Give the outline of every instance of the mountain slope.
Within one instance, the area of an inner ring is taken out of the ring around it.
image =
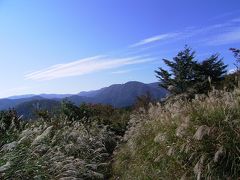
[[[9,97],[6,99],[18,100],[16,99],[31,98],[37,96],[48,99],[64,98],[74,95],[72,94],[41,94],[37,95],[33,94],[28,94],[24,95],[18,95]]]
[[[32,97],[27,98],[15,99],[10,99],[4,98],[6,99],[0,99],[0,110],[3,110],[16,107],[17,106],[20,104],[22,104],[22,103],[31,101],[35,100],[38,100],[45,99],[40,96],[34,96]]]
[[[122,84],[117,84],[95,91],[81,93],[78,95],[87,95],[87,97],[85,97],[85,102],[96,103],[108,104],[113,106],[116,107],[122,107],[131,106],[136,100],[138,96],[144,95],[148,93],[150,93],[150,94],[154,100],[159,100],[164,97],[166,96],[167,92],[165,89],[159,87],[157,83],[146,84],[139,82],[133,81]],[[79,98],[79,102],[76,97],[77,96],[74,96],[75,98],[72,96],[67,99],[71,100],[71,102],[73,98],[74,100],[74,103],[79,104],[83,102],[84,102],[83,97]]]
[[[38,100],[34,100],[22,103],[16,106],[15,109],[19,115],[23,115],[23,117],[24,119],[37,118],[37,111],[41,110],[48,111],[49,115],[53,115],[55,113],[60,109],[61,105],[59,101],[57,101],[49,99],[40,99]]]
[[[167,95],[167,91],[164,89],[159,87],[157,83],[145,84],[140,82],[132,81],[124,84],[116,84],[97,90],[85,92],[81,92],[75,95],[65,94],[60,95],[56,94],[41,94],[37,96],[25,95],[21,96],[17,96],[4,99],[0,99],[0,110],[8,109],[9,108],[20,107],[22,103],[30,102],[35,100],[39,100],[50,99],[56,101],[60,101],[66,99],[78,105],[84,102],[87,103],[96,103],[107,104],[111,105],[115,107],[125,107],[133,105],[137,98],[137,97],[145,94],[150,93],[150,94],[154,100],[159,100]],[[25,103],[23,107],[28,107]],[[28,97],[26,98],[20,98],[22,97]]]

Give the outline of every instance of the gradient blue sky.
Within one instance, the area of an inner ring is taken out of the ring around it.
[[[187,44],[197,51],[197,57],[200,61],[214,53],[220,53],[225,63],[229,64],[229,69],[233,68],[234,59],[228,48],[233,47],[240,48],[240,0],[180,0],[71,0],[26,0],[22,1],[16,0],[0,0],[0,97],[22,94],[38,93],[75,93],[85,90],[96,89],[113,84],[136,80],[148,83],[157,81],[153,72],[158,66],[165,67],[161,58],[171,58]]]

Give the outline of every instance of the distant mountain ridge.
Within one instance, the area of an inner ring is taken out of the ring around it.
[[[64,98],[74,95],[72,94],[38,94],[40,95],[32,94],[25,94],[27,95],[23,95],[11,96],[7,98],[4,99],[18,100],[16,99],[31,98],[37,96],[48,99],[56,99],[61,98],[59,99]]]
[[[9,108],[13,108],[22,103],[23,103],[35,100],[39,100],[44,99],[43,97],[39,96],[35,95],[37,96],[27,97],[29,98],[12,99],[4,98],[6,99],[0,99],[0,110],[4,110]]]
[[[35,118],[37,115],[37,110],[47,110],[49,114],[53,116],[55,112],[56,113],[59,112],[61,105],[62,104],[58,101],[57,101],[50,99],[38,99],[40,100],[35,100],[24,102],[16,106],[15,105],[15,109],[19,115],[23,115],[25,119]]]
[[[135,81],[131,81],[124,84],[115,84],[98,90],[86,92],[82,92],[77,95],[72,96],[65,98],[73,102],[78,105],[82,103],[82,102],[91,103],[96,103],[107,104],[111,105],[115,107],[125,107],[133,105],[136,100],[138,96],[144,95],[148,93],[150,93],[150,94],[154,100],[159,100],[167,95],[168,91],[163,88],[159,87],[159,83],[154,83],[146,84],[139,82]]]
[[[31,95],[33,94],[18,96],[14,96],[4,99],[0,99],[0,110],[11,108],[16,108],[14,107],[20,108],[22,103],[24,103],[24,107],[29,107],[28,103],[32,104],[38,100],[40,104],[44,100],[51,100],[55,101],[51,104],[56,104],[56,102],[61,102],[64,98],[78,105],[84,102],[89,103],[96,103],[107,104],[111,105],[115,107],[125,107],[133,105],[137,98],[137,97],[145,94],[149,92],[154,100],[159,100],[167,95],[168,91],[160,87],[159,87],[158,83],[154,83],[146,84],[139,82],[135,81],[131,81],[124,84],[115,84],[108,87],[102,88],[98,90],[88,91],[84,91],[74,95],[70,94],[49,94]],[[51,101],[46,101],[49,102]]]

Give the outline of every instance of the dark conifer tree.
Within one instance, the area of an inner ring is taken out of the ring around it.
[[[193,51],[188,47],[186,45],[184,50],[179,52],[176,57],[173,58],[173,60],[169,60],[163,59],[164,63],[169,67],[169,71],[159,68],[156,72],[155,70],[156,76],[160,81],[160,85],[164,88],[168,89],[171,94],[192,93],[190,94],[201,93],[207,93],[212,87],[212,85],[216,87],[223,78],[227,71],[226,70],[227,65],[224,64],[222,59],[219,58],[219,55],[216,54],[211,56],[207,59],[199,63],[195,59],[195,51]]]
[[[186,46],[185,45],[185,49],[177,54],[178,55],[172,59],[174,60],[171,60],[163,59],[164,63],[169,67],[169,71],[162,69],[164,68],[159,68],[159,70],[155,71],[157,77],[160,81],[160,86],[161,86],[167,89],[173,94],[180,94],[186,92],[189,88],[193,86],[194,82],[194,68],[197,62],[196,63],[195,56],[195,52],[191,50],[192,49]]]
[[[215,87],[219,85],[220,81],[222,81],[227,71],[227,69],[226,71],[227,65],[224,64],[223,59],[220,59],[218,54],[216,54],[211,56],[205,60],[197,64],[195,70],[195,85],[194,89],[196,89],[197,93],[207,93],[213,86]]]

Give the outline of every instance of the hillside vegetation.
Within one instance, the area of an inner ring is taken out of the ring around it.
[[[12,110],[6,112],[2,112],[0,118],[0,179],[62,179],[105,179],[109,177],[111,170],[110,166],[112,154],[120,138],[119,134],[123,134],[128,120],[128,112],[123,110],[118,110],[109,106],[97,105],[83,105],[78,107],[68,102],[65,102],[59,115],[54,117],[48,117],[42,112],[40,113],[41,117],[32,122],[28,122],[20,121],[20,117]]]
[[[37,121],[27,122],[19,121],[19,117],[12,110],[1,114],[0,175],[1,179],[121,179],[237,179],[240,175],[240,163],[239,159],[240,153],[240,89],[236,89],[232,92],[214,90],[207,95],[196,95],[194,99],[190,101],[178,96],[161,104],[150,105],[149,109],[140,108],[132,113],[126,132],[123,137],[129,117],[129,111],[114,109],[108,106],[96,105],[83,105],[79,107],[66,103],[58,117],[39,117]]]
[[[15,96],[3,99],[0,99],[0,110],[6,110],[10,108],[15,108],[19,114],[26,116],[26,118],[35,118],[33,113],[30,113],[34,110],[40,108],[53,110],[59,107],[60,102],[67,99],[76,105],[79,105],[83,103],[101,104],[110,105],[117,108],[122,108],[132,106],[136,100],[138,96],[144,95],[149,92],[154,100],[159,100],[167,96],[168,92],[165,88],[160,88],[157,82],[148,84],[143,83],[135,81],[131,81],[124,84],[116,84],[97,90],[93,91],[83,92],[74,95],[66,94],[46,94],[34,95],[28,94],[30,95]]]
[[[207,96],[203,95],[197,95],[191,102],[187,100],[177,100],[168,102],[164,105],[152,105],[148,111],[140,114],[136,112],[131,118],[129,127],[124,137],[125,141],[117,151],[114,159],[115,161],[113,167],[114,179],[130,179],[134,176],[134,179],[224,179],[237,179],[240,175],[240,140],[240,89],[236,89],[234,92],[214,91]]]

